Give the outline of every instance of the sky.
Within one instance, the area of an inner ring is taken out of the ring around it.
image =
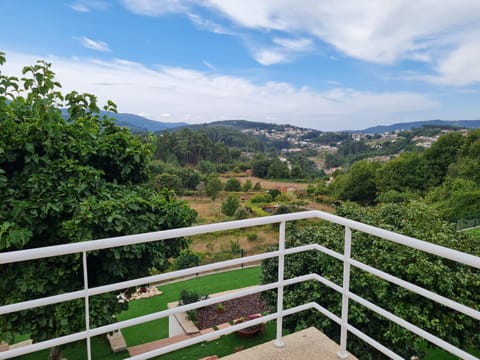
[[[480,0],[470,0],[173,0],[0,0],[0,50],[6,53],[7,61],[0,70],[5,75],[19,75],[22,67],[43,59],[50,62],[65,92],[73,90],[95,94],[103,105],[110,99],[117,104],[119,112],[138,114],[157,121],[199,123],[231,119],[239,119],[300,126],[322,130],[355,130],[377,125],[432,119],[456,120],[480,119]]]

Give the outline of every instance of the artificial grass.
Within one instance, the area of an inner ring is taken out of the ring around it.
[[[167,309],[167,304],[178,300],[181,289],[195,290],[200,294],[210,294],[260,284],[260,266],[248,268],[219,273],[164,285],[158,287],[164,294],[146,299],[141,299],[130,302],[128,311],[124,311],[117,316],[119,321],[125,320]],[[267,326],[267,331],[264,336],[247,339],[241,339],[235,334],[224,336],[217,340],[207,343],[195,345],[188,348],[182,349],[170,354],[163,355],[160,359],[198,359],[200,353],[208,355],[208,352],[220,355],[234,352],[236,347],[242,346],[249,347],[270,340],[270,326]],[[121,330],[128,346],[138,345],[168,337],[168,317],[123,329]],[[126,352],[113,354],[106,338],[103,336],[92,339],[92,359],[98,359],[113,360],[122,359],[129,356]],[[62,352],[64,356],[70,360],[82,360],[86,358],[86,346],[84,341],[67,346]],[[22,356],[20,360],[44,360],[48,358],[48,349],[37,353]]]

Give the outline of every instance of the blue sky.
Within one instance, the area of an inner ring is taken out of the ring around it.
[[[480,0],[342,0],[110,0],[0,0],[0,50],[7,53],[7,62],[0,71],[5,74],[19,74],[22,67],[43,58],[51,63],[65,91],[74,90],[96,94],[101,104],[110,99],[117,103],[119,111],[139,114],[158,121],[200,123],[226,119],[243,119],[296,125],[324,130],[360,129],[374,125],[433,119],[479,119],[480,63]]]

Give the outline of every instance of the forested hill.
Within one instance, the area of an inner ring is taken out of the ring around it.
[[[416,128],[420,128],[424,126],[436,125],[441,126],[451,127],[466,128],[480,128],[480,120],[428,120],[424,121],[419,121],[403,123],[397,123],[390,125],[382,125],[368,128],[361,130],[352,130],[348,132],[372,134],[379,134],[387,132],[392,132],[398,130],[404,131],[405,130],[410,130]]]
[[[136,133],[149,131],[156,132],[184,126],[189,124],[182,122],[162,122],[149,119],[142,116],[137,115],[128,113],[117,113],[109,112],[107,116],[114,118],[119,126],[125,127]],[[68,117],[67,110],[62,108],[62,113],[65,119]],[[103,115],[107,114],[105,111],[101,110],[99,115]]]
[[[214,121],[204,125],[211,126],[225,126],[241,130],[251,129],[264,130],[283,130],[287,127],[292,128],[304,129],[303,128],[287,124],[288,125],[282,125],[270,123],[252,121],[244,120],[225,120],[221,121]]]

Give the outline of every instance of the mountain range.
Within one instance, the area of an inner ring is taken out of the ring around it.
[[[434,125],[439,126],[465,128],[480,128],[480,120],[427,120],[401,123],[397,123],[390,125],[381,125],[359,130],[344,130],[344,132],[367,133],[371,134],[406,130]],[[194,125],[183,122],[162,122],[149,119],[139,115],[124,113],[109,113],[108,115],[116,119],[119,125],[129,128],[133,132],[139,132],[150,131],[155,132],[188,126],[194,128],[202,125]],[[202,126],[222,126],[229,127],[241,130],[244,129],[272,129],[279,130],[288,127],[303,129],[305,128],[289,125],[282,125],[244,120],[233,120],[215,121],[204,124]]]

